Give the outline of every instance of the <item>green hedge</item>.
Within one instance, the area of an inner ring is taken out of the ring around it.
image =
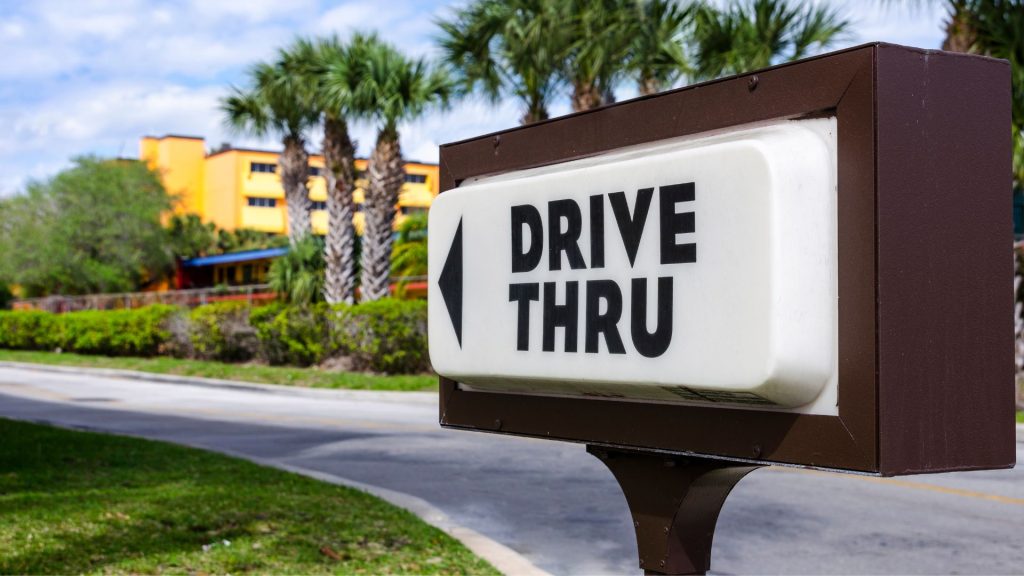
[[[0,311],[0,348],[32,350],[60,350],[85,354],[149,356],[163,354],[229,362],[241,362],[258,359],[270,364],[306,366],[337,360],[349,368],[394,374],[423,372],[430,369],[427,348],[426,305],[424,301],[386,299],[353,306],[291,306],[277,303],[253,308],[242,302],[225,302],[206,305],[189,311],[161,305],[131,310],[91,311],[57,314],[35,311]]]
[[[59,346],[53,338],[57,316],[45,312],[33,311],[1,311],[0,316],[0,348],[29,350],[50,349]]]
[[[178,310],[170,306],[157,305],[133,310],[91,311],[74,312],[56,315],[37,311],[0,312],[0,348],[58,350],[86,354],[149,356],[157,354],[169,335],[165,327],[166,320]]]
[[[195,308],[189,315],[189,333],[194,357],[206,360],[214,360],[228,362],[247,361],[255,357],[258,351],[258,342],[255,329],[249,324],[251,308],[245,302],[234,301],[209,304]]]
[[[260,357],[270,365],[289,365],[306,366],[319,363],[325,359],[331,351],[328,324],[327,307],[323,304],[308,306],[285,306],[277,304],[258,308],[252,311],[251,323],[255,329],[259,343]]]
[[[339,353],[351,359],[354,368],[358,370],[369,370],[391,374],[423,372],[430,369],[427,344],[427,310],[426,301],[385,299],[350,307],[340,306],[333,309],[334,343]]]

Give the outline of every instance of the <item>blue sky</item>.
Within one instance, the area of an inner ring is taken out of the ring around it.
[[[0,81],[0,196],[20,190],[29,179],[46,177],[67,166],[70,158],[80,154],[135,157],[141,135],[185,134],[205,137],[209,148],[228,141],[237,146],[276,147],[275,142],[240,137],[225,130],[217,105],[231,83],[242,83],[247,65],[266,58],[296,35],[337,33],[343,36],[354,30],[375,30],[411,54],[432,56],[433,19],[448,13],[453,2],[440,0],[182,0],[178,1],[144,0],[0,0],[0,54],[4,55]],[[520,112],[512,101],[495,106],[471,99],[402,127],[402,144],[408,158],[436,162],[438,144],[516,125]],[[877,40],[935,49],[941,42],[942,9],[938,4],[909,11],[883,7],[881,0],[833,0],[854,23],[852,33],[834,49]],[[355,126],[360,153],[365,155],[375,136],[371,126]],[[567,96],[554,107],[555,115],[568,112]],[[623,87],[619,99],[634,95],[630,87]]]

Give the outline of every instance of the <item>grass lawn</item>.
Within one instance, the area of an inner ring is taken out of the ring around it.
[[[193,573],[496,574],[495,570],[453,539],[410,514],[363,493],[219,455],[158,442],[65,430],[0,419],[0,574],[148,573]]]
[[[1024,424],[1024,412],[1018,411],[1016,414],[1016,419],[1018,423],[1020,423]]]
[[[125,369],[156,373],[214,378],[273,384],[322,388],[409,391],[424,391],[437,390],[437,377],[428,375],[381,375],[321,370],[314,368],[303,368],[246,364],[230,364],[218,362],[159,357],[151,358],[125,357],[111,357],[35,351],[25,351],[0,349],[0,361],[13,361],[68,366]]]

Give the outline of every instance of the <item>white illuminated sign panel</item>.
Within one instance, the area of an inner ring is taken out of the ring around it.
[[[702,137],[660,142],[560,164],[469,181],[437,197],[430,212],[429,299],[430,357],[436,371],[474,390],[723,405],[835,415],[837,369],[836,120],[827,118],[776,123]]]

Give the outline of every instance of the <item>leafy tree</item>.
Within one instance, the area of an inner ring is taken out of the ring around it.
[[[247,228],[240,228],[232,231],[226,230],[217,230],[216,253],[224,253],[282,247],[289,244],[288,238],[275,234]]]
[[[705,3],[697,10],[694,43],[695,77],[709,79],[731,74],[736,74],[808,56],[812,50],[826,48],[841,37],[849,28],[849,22],[834,8],[821,4],[807,4],[794,0],[735,0],[723,9]]]
[[[395,209],[399,191],[404,181],[404,173],[398,126],[402,122],[416,119],[431,108],[447,106],[456,86],[445,69],[431,66],[421,59],[410,59],[391,45],[374,38],[367,42],[364,74],[357,104],[362,109],[373,110],[373,117],[378,127],[377,140],[369,161],[368,187],[364,204],[365,224],[362,249],[362,299],[368,301],[377,300],[388,295]]]
[[[323,241],[315,236],[309,235],[291,244],[287,253],[273,261],[268,273],[268,281],[270,288],[278,293],[281,298],[295,304],[307,304],[322,301],[324,290],[324,274]]]
[[[256,250],[286,246],[289,240],[279,235],[246,228],[231,230],[217,229],[214,223],[203,223],[197,214],[180,214],[170,217],[166,228],[172,255],[177,258],[186,259],[209,255],[250,250]]]
[[[176,214],[170,218],[166,227],[173,257],[181,259],[188,259],[206,255],[216,250],[216,226],[212,223],[203,223],[199,215],[188,213],[190,214]]]
[[[0,310],[5,310],[11,308],[11,303],[14,299],[14,295],[8,286],[4,283],[0,283]]]
[[[548,119],[550,103],[563,85],[562,64],[568,44],[566,29],[562,20],[565,10],[554,0],[476,0],[455,12],[450,19],[438,21],[441,32],[438,39],[446,62],[453,67],[463,88],[469,90],[478,88],[494,103],[510,97],[518,100],[525,110],[520,123],[527,124]]]
[[[160,223],[161,215],[171,208],[172,200],[162,185],[159,175],[140,162],[128,160],[109,160],[87,156],[74,159],[74,166],[45,181],[30,183],[24,193],[4,201],[0,207],[0,246],[4,256],[0,264],[0,280],[21,286],[26,296],[132,291],[155,279],[164,277],[172,265],[166,232]]]
[[[315,87],[308,84],[302,75],[293,74],[282,53],[277,61],[270,63],[258,63],[249,70],[251,87],[246,90],[232,88],[232,94],[221,101],[221,107],[228,125],[237,131],[259,136],[274,134],[281,136],[284,148],[279,160],[281,181],[285,191],[288,216],[289,237],[292,243],[311,233],[310,204],[307,185],[308,175],[308,153],[306,149],[305,132],[319,122],[319,112],[315,104]]]

